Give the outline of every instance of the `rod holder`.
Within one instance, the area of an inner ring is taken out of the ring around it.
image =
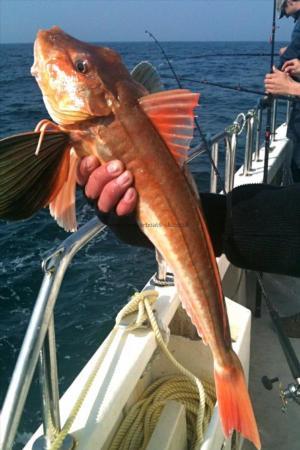
[[[226,154],[225,169],[225,186],[226,192],[228,192],[232,190],[234,186],[234,180],[235,162],[236,158],[237,140],[238,135],[236,131],[230,136],[226,136],[225,141]]]
[[[262,110],[263,109],[259,108],[257,110],[257,123],[256,130],[255,149],[255,161],[259,161],[260,157],[260,143],[262,124]]]
[[[291,100],[289,100],[287,101],[286,116],[286,122],[288,125],[290,117],[291,113],[291,108],[292,104]]]
[[[247,113],[246,119],[246,123],[247,129],[245,149],[244,168],[243,175],[245,176],[249,175],[252,169],[252,163],[253,141],[254,119],[254,112],[255,111],[251,110]]]
[[[214,168],[212,166],[211,170],[210,187],[210,192],[212,193],[216,193],[217,191],[217,175],[215,172]],[[212,144],[212,149],[211,154],[213,162],[214,160],[215,167],[218,167],[218,162],[219,146],[219,142],[217,141]]]
[[[167,271],[167,266],[166,262],[160,252],[156,249],[157,272],[153,278],[153,284],[157,286],[173,286],[174,284],[174,275],[171,273]]]
[[[275,140],[276,130],[277,113],[278,101],[275,99],[273,99],[272,106],[272,114],[271,127],[271,131],[272,139]]]

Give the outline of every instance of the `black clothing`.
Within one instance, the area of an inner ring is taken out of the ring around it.
[[[224,195],[212,194],[201,194],[201,203],[210,233],[216,256],[220,256],[224,252],[230,262],[239,267],[257,271],[284,274],[292,276],[300,276],[300,182],[290,186],[282,187],[260,184],[245,185],[235,188],[229,195],[229,202]],[[99,212],[100,219],[110,227],[121,240],[129,244],[153,248],[151,243],[138,227],[133,215],[120,218],[114,213],[103,214]]]
[[[293,276],[300,276],[300,182],[286,187],[280,187],[269,185],[247,185],[236,188],[231,192],[232,206],[232,218],[227,214],[226,228],[223,243],[223,250],[230,262],[239,267],[257,271],[283,274]]]
[[[279,68],[281,68],[284,63],[289,60],[297,58],[298,60],[300,57],[300,10],[295,17],[295,23],[293,31],[291,37],[291,41],[286,50],[280,57],[280,64]]]
[[[295,164],[294,160],[292,160],[291,167],[292,177],[295,183],[300,183],[300,167],[299,167]]]

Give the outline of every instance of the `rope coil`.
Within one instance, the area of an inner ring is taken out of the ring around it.
[[[185,406],[186,411],[189,448],[198,448],[203,440],[204,433],[211,417],[215,401],[215,393],[213,385],[207,382],[202,382],[178,362],[167,348],[156,320],[152,307],[158,298],[158,291],[152,290],[134,294],[131,299],[119,313],[116,318],[116,324],[110,335],[104,344],[103,349],[79,396],[74,405],[69,416],[62,429],[51,444],[50,450],[59,450],[73,423],[96,377],[110,345],[114,338],[117,330],[124,327],[127,332],[146,326],[146,321],[150,323],[156,338],[159,347],[180,373],[180,375],[170,375],[162,377],[146,388],[138,402],[132,406],[122,422],[108,450],[140,450],[145,449],[148,443],[161,414],[163,408],[168,400],[177,400]],[[128,324],[128,316],[136,313],[132,322]]]
[[[163,408],[168,400],[178,400],[185,406],[187,413],[188,439],[191,444],[189,448],[197,448],[203,440],[204,433],[211,417],[215,401],[215,393],[212,384],[206,382],[202,382],[178,362],[170,352],[167,347],[163,339],[150,304],[159,294],[155,291],[146,291],[134,295],[132,301],[141,308],[140,304],[143,303],[149,321],[153,330],[158,344],[161,350],[179,371],[182,375],[175,375],[162,377],[147,388],[137,403],[131,407],[128,413],[125,417],[108,450],[139,450],[145,449],[157,422],[161,414]],[[123,317],[122,310],[118,316]]]

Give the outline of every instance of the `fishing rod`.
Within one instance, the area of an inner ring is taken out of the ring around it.
[[[268,180],[268,170],[269,156],[271,136],[271,115],[272,111],[271,107],[273,102],[273,97],[270,93],[266,98],[265,103],[267,107],[267,113],[265,130],[265,134],[264,149],[265,147],[264,156],[263,179],[263,184],[267,184]],[[256,292],[255,313],[255,317],[261,317],[261,309],[263,293],[262,284],[263,277],[263,273],[260,271],[257,275]],[[276,0],[273,0],[273,14],[272,21],[271,44],[270,74],[273,72],[274,58],[275,39],[276,25]],[[270,315],[271,315],[270,309],[269,311]]]
[[[240,85],[232,86],[220,83],[214,82],[209,81],[205,79],[201,80],[197,80],[189,78],[183,77],[178,77],[179,80],[197,84],[201,84],[220,88],[225,89],[236,91],[243,93],[246,93],[253,94],[265,97],[267,96],[267,93],[263,91],[247,88],[244,87]],[[300,102],[300,101],[299,97],[286,95],[276,95],[272,97],[274,97],[277,99],[286,101],[291,100],[298,102]],[[162,75],[162,78],[173,79],[172,77],[166,75]]]
[[[282,410],[285,411],[286,409],[287,400],[292,400],[300,406],[300,363],[292,345],[282,326],[281,318],[278,312],[273,305],[264,288],[262,277],[260,273],[256,273],[258,282],[260,286],[261,292],[265,300],[272,322],[277,333],[278,338],[287,362],[295,382],[288,384],[285,389],[280,388],[280,394],[283,404]],[[272,390],[274,383],[279,381],[279,377],[274,377],[271,379],[264,375],[261,380],[264,387],[268,390]]]
[[[170,60],[164,50],[164,49],[156,38],[152,33],[147,30],[145,30],[145,33],[149,35],[150,38],[152,38],[161,51],[172,73],[178,84],[179,88],[182,88],[182,85],[172,65]]]
[[[222,189],[225,195],[226,193],[225,183],[222,178],[218,169],[214,161],[211,156],[209,148],[210,148],[209,144],[204,132],[203,132],[197,119],[195,118],[194,120],[201,139],[204,145],[204,150],[207,154],[211,164],[221,184]],[[145,33],[149,35],[151,39],[153,39],[156,44],[159,48],[163,55],[170,69],[173,74],[175,79],[178,85],[182,90],[183,87],[179,77],[178,77],[176,72],[173,66],[164,49],[156,38],[152,33],[145,29]]]
[[[273,98],[272,94],[268,94],[265,100],[265,104],[267,107],[267,113],[265,131],[264,149],[265,147],[264,156],[263,179],[263,183],[267,185],[268,179],[268,170],[269,156],[271,136],[271,131],[272,109]],[[270,74],[273,72],[274,58],[275,39],[276,25],[276,0],[273,0],[273,15],[272,19],[271,44]],[[261,313],[262,295],[263,297],[262,284],[263,274],[261,271],[256,277],[260,276],[260,282],[257,278],[256,291],[255,317],[260,317]]]
[[[189,59],[200,59],[205,58],[224,57],[250,57],[269,57],[272,55],[269,53],[212,53],[210,54],[205,54],[190,56]],[[182,59],[184,58],[180,58],[178,59]]]
[[[265,96],[266,94],[265,92],[257,90],[246,88],[240,85],[232,86],[225,84],[210,81],[205,79],[199,80],[194,79],[187,77],[178,77],[180,81],[184,81],[192,83],[205,85],[217,87],[224,89],[232,90],[240,92],[253,94],[261,96]],[[172,77],[166,75],[162,75],[163,78],[172,79]]]
[[[265,143],[264,164],[263,179],[263,183],[267,183],[268,179],[268,171],[269,153],[270,149],[271,131],[271,117],[272,111],[271,107],[273,98],[272,94],[268,94],[268,101],[267,114],[265,134]],[[276,0],[273,0],[273,13],[272,22],[271,45],[271,50],[270,69],[270,73],[273,73],[274,59],[275,42],[276,24]]]

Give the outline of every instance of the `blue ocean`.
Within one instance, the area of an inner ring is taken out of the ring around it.
[[[154,254],[144,249],[134,248],[119,242],[108,229],[78,253],[67,272],[55,309],[55,318],[60,389],[61,395],[93,353],[113,326],[115,314],[135,291],[140,290],[155,270]],[[12,223],[0,221],[0,402],[2,404],[42,280],[41,260],[48,251],[54,248],[69,235],[58,227],[47,210],[42,210],[30,220]],[[263,79],[270,66],[270,56],[236,56],[240,54],[255,54],[270,53],[270,44],[265,42],[173,42],[162,44],[179,76],[194,79],[241,86],[257,90],[263,90]],[[48,118],[39,88],[30,73],[33,57],[32,44],[8,44],[1,46],[0,73],[0,101],[1,138],[21,132],[32,130],[41,119]],[[183,86],[202,93],[198,115],[200,124],[207,136],[213,135],[232,123],[237,114],[256,107],[258,96],[189,82]],[[158,47],[152,42],[137,43],[105,43],[120,52],[129,68],[133,68],[140,60],[150,60],[161,72],[166,89],[177,88],[176,83]],[[14,449],[19,449],[41,420],[39,391],[37,375],[26,406]],[[208,156],[204,155],[192,163],[192,170],[201,189],[207,190],[210,171]],[[78,191],[78,220],[80,226],[94,216],[93,211]],[[237,155],[237,165],[242,163],[241,155]],[[278,49],[284,43],[278,43]]]

